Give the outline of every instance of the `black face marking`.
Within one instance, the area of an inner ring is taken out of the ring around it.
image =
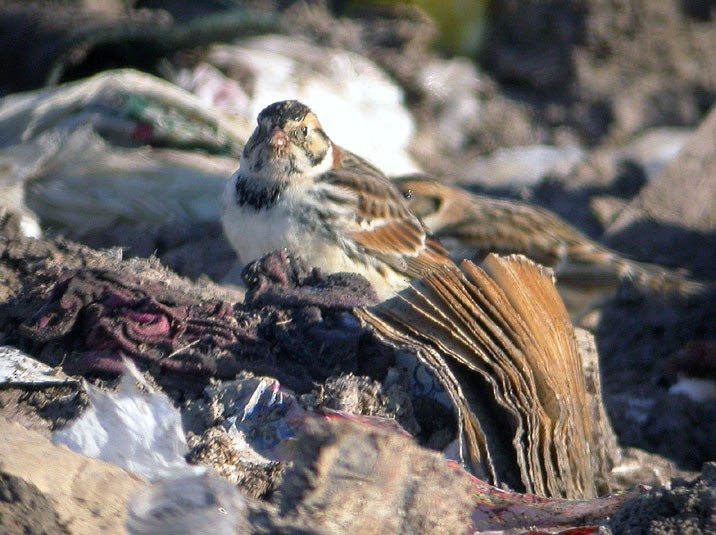
[[[311,112],[310,108],[295,100],[288,100],[274,103],[265,108],[259,113],[258,120],[260,124],[267,119],[272,125],[283,126],[289,121],[293,121],[300,122]]]
[[[236,201],[239,206],[243,206],[247,205],[252,207],[257,211],[270,207],[277,201],[284,188],[283,184],[274,184],[268,187],[255,189],[247,186],[244,181],[238,180],[236,184]]]
[[[317,153],[313,153],[305,143],[304,146],[304,150],[310,161],[312,166],[315,166],[321,163],[325,157],[328,151],[330,144],[328,137],[323,130],[319,129],[314,129],[313,134],[322,138],[325,142],[319,145],[321,148]]]

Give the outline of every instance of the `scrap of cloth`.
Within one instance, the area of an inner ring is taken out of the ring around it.
[[[119,374],[125,369],[121,359],[127,357],[148,368],[160,382],[167,382],[167,377],[205,383],[209,377],[232,378],[242,369],[277,377],[300,392],[310,389],[313,383],[341,371],[358,371],[358,352],[365,346],[366,331],[345,313],[353,307],[368,304],[374,297],[369,284],[358,276],[324,276],[316,270],[311,271],[286,252],[278,252],[247,267],[245,275],[250,287],[246,303],[233,305],[219,299],[201,299],[159,281],[147,280],[128,270],[94,269],[84,268],[73,271],[56,284],[44,305],[20,326],[22,337],[34,348],[33,353],[49,354],[60,360],[65,371],[72,374]]]
[[[236,373],[227,359],[208,359],[201,356],[211,354],[210,349],[228,349],[241,340],[248,341],[255,337],[250,331],[239,327],[229,303],[218,301],[193,302],[184,295],[158,282],[144,282],[127,274],[103,269],[79,269],[57,283],[45,305],[21,327],[22,334],[35,344],[62,343],[71,353],[62,364],[67,372],[81,374],[91,372],[121,373],[124,369],[121,356],[130,357],[145,364],[156,363],[160,368],[175,372],[224,375]]]

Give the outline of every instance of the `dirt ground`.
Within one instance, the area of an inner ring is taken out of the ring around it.
[[[450,147],[433,132],[441,117],[441,105],[416,77],[421,62],[437,56],[429,47],[432,24],[412,9],[368,13],[326,3],[251,2],[258,5],[276,4],[281,17],[292,22],[288,31],[311,37],[315,42],[352,49],[373,59],[404,87],[419,126],[413,153],[428,172],[478,192],[531,201],[556,212],[586,234],[640,260],[684,267],[703,280],[716,280],[716,234],[712,231],[680,228],[655,222],[609,234],[606,213],[630,203],[651,180],[641,162],[621,156],[624,147],[645,131],[657,127],[696,128],[716,102],[716,8],[711,1],[638,2],[634,0],[545,1],[493,1],[487,41],[475,60],[480,70],[481,120],[460,125],[464,144]],[[341,321],[343,311],[370,303],[364,281],[351,277],[323,277],[290,262],[251,274],[257,284],[287,280],[285,294],[255,294],[235,319],[221,313],[224,304],[239,301],[237,290],[217,285],[234,261],[217,223],[196,228],[182,223],[150,232],[128,228],[83,238],[82,245],[50,233],[45,241],[19,238],[16,221],[5,217],[1,231],[0,264],[0,343],[18,346],[39,359],[112,389],[116,383],[116,372],[99,353],[93,361],[81,360],[96,329],[113,329],[76,313],[71,322],[52,315],[53,323],[37,323],[59,301],[55,284],[79,269],[89,269],[96,278],[68,289],[80,303],[96,280],[139,299],[138,290],[168,285],[176,309],[200,299],[201,303],[181,319],[191,326],[211,318],[215,345],[184,353],[171,364],[147,356],[141,363],[179,405],[197,399],[210,378],[228,378],[243,370],[275,377],[315,406],[351,407],[363,413],[394,417],[423,444],[439,449],[448,443],[455,426],[450,413],[441,414],[397,386],[387,394],[378,389],[392,362],[368,334]],[[613,533],[716,533],[716,471],[712,462],[716,460],[716,404],[669,393],[673,369],[691,345],[716,343],[716,290],[687,299],[644,294],[626,285],[590,317],[600,359],[604,403],[620,446],[655,454],[680,478],[631,500],[607,525]],[[570,173],[551,175],[532,185],[500,187],[460,174],[465,165],[497,149],[533,144],[577,144],[586,156]],[[0,389],[0,414],[47,435],[79,413],[87,400],[76,385],[42,389]],[[63,533],[62,528],[41,495],[28,486],[0,473],[0,532]],[[282,468],[234,475],[242,490],[255,498],[270,499],[281,480]],[[216,465],[222,460],[222,438],[195,428],[190,458]],[[65,71],[68,79],[132,60],[113,56],[100,46]],[[3,92],[38,86],[44,65],[32,62],[35,69],[16,70]],[[36,49],[21,52],[29,66],[33,54],[47,58],[58,35],[67,35],[68,29],[59,18]],[[148,9],[160,3],[178,20],[196,14],[184,2],[146,2]],[[120,261],[100,250],[119,245],[129,247],[135,256],[157,258]],[[7,15],[18,5],[3,1],[0,24],[9,24]],[[21,44],[7,40],[1,66]],[[122,284],[104,275],[109,270],[125,274]],[[36,524],[26,526],[29,509]],[[136,66],[153,65],[145,56]]]

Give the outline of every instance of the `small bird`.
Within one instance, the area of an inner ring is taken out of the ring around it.
[[[428,231],[448,249],[455,261],[466,258],[479,262],[489,253],[508,254],[522,254],[543,265],[553,269],[559,290],[569,309],[576,316],[613,293],[622,281],[629,281],[641,290],[680,295],[690,295],[702,293],[707,285],[687,278],[685,273],[658,265],[639,262],[629,259],[591,239],[550,211],[522,202],[475,195],[465,190],[421,176],[412,175],[394,179],[395,186],[408,198],[408,207],[423,223]]]
[[[353,272],[364,276],[372,283],[380,300],[388,299],[412,280],[453,262],[441,244],[430,236],[421,222],[410,211],[403,196],[383,173],[365,160],[333,143],[323,129],[317,117],[306,105],[294,100],[272,103],[258,114],[258,125],[243,150],[239,168],[227,185],[222,202],[222,223],[225,234],[242,262],[252,261],[274,250],[286,248],[298,253],[306,262],[328,273]]]

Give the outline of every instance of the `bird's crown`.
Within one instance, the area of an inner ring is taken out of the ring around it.
[[[273,103],[262,110],[258,117],[259,123],[269,119],[274,125],[284,125],[288,120],[298,122],[303,120],[311,111],[309,107],[296,100],[286,100]]]

